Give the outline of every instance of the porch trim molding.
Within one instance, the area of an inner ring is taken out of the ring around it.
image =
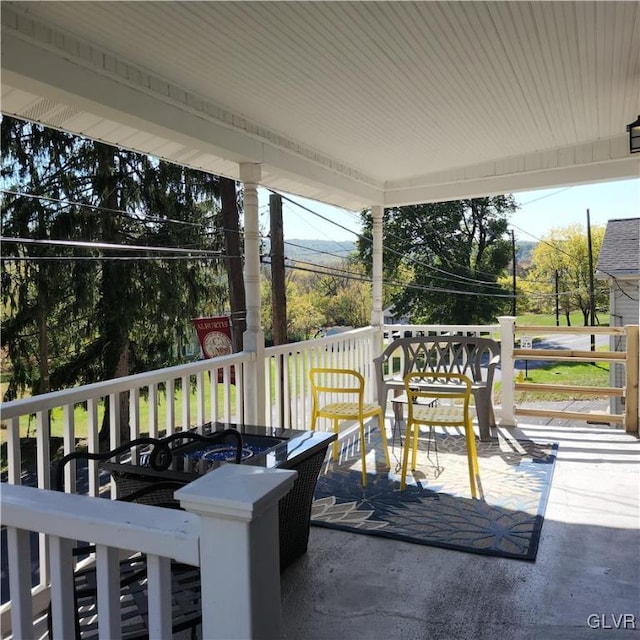
[[[630,156],[628,149],[628,137],[622,134],[614,138],[594,141],[587,144],[560,148],[544,152],[531,152],[496,162],[488,162],[433,174],[418,176],[385,184],[385,206],[402,206],[420,202],[424,203],[485,196],[489,194],[499,194],[543,188],[636,178],[640,175],[640,158]]]

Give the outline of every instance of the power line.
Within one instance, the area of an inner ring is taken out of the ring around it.
[[[340,255],[325,251],[308,247],[287,241],[283,244],[302,249],[315,253],[326,255],[340,259],[344,259],[347,257],[344,255]]]
[[[528,206],[528,205],[546,198],[551,197],[568,190],[574,187],[570,186],[558,190],[552,193],[536,198],[525,203],[520,203],[520,207]]]
[[[567,256],[573,260],[578,260],[578,258],[560,247],[552,243],[538,237],[512,223],[509,224],[515,228],[535,239],[539,242],[545,244],[555,250]],[[611,273],[600,268],[600,271],[611,278],[618,288],[621,293],[632,301],[638,301],[633,297],[621,288],[617,281],[617,278]]]
[[[214,251],[201,249],[189,249],[138,245],[128,245],[83,241],[61,240],[38,239],[15,237],[0,237],[0,242],[9,242],[18,244],[52,246],[61,246],[75,248],[126,251],[157,252],[161,253],[196,254],[203,256],[218,256],[222,254],[218,251]]]
[[[528,235],[536,240],[541,243],[549,246],[555,250],[566,255],[574,260],[578,259],[577,258],[560,247],[549,242],[536,236],[525,230],[512,223],[509,223],[512,227]]]
[[[139,213],[130,212],[125,210],[109,208],[104,206],[67,200],[35,194],[5,189],[1,189],[2,192],[8,194],[16,196],[29,198],[52,202],[68,207],[76,206],[77,207],[88,208],[97,211],[116,214],[124,216],[136,222],[166,222],[190,226],[205,227],[205,223],[200,223],[175,219],[164,217],[157,217]],[[142,214],[144,218],[140,218]]]
[[[333,225],[338,227],[360,238],[364,237],[362,235],[344,226],[309,208],[308,207],[297,202],[288,197],[271,190],[269,190],[272,194],[280,195],[284,201],[288,202],[297,206]]]
[[[461,280],[481,284],[488,286],[499,286],[497,283],[469,278],[426,264],[414,260],[417,264],[425,266],[437,271]],[[452,266],[466,268],[465,266],[457,263],[454,263],[447,259],[445,255],[440,257]],[[475,270],[479,273],[483,273],[494,277],[496,274],[479,270]],[[388,236],[402,241],[403,239],[393,234],[387,233]],[[411,206],[404,207],[417,214],[418,212]],[[394,251],[398,255],[405,255],[400,252]]]
[[[309,266],[298,266],[295,264],[287,264],[287,268],[314,273],[321,275],[327,275],[371,283],[373,278],[345,270],[337,269],[333,267],[302,261],[288,259],[288,261]],[[488,297],[513,298],[513,294],[500,294],[449,289],[396,281],[385,280],[382,284],[387,285],[400,286],[417,290],[424,291],[438,292],[463,295],[471,295]],[[555,294],[537,294],[536,297],[541,298],[548,298],[555,297]],[[263,264],[270,264],[269,256],[263,256],[262,259]],[[529,296],[518,293],[517,297],[526,300]],[[560,296],[571,292],[560,292]]]
[[[443,270],[436,267],[420,261],[415,258],[409,257],[412,263],[444,274],[450,276],[449,280],[464,282],[471,282],[476,284],[480,284],[497,288],[501,288],[500,285],[494,282],[478,280]],[[282,198],[288,201],[332,224],[355,235],[360,239],[370,242],[372,241],[365,236],[351,230],[319,213],[284,196]],[[383,244],[383,250],[403,257],[408,257],[403,253],[395,250]],[[386,234],[391,237],[402,240],[393,234]],[[441,279],[446,281],[445,277]]]
[[[203,261],[220,260],[225,259],[225,256],[0,256],[0,261],[5,262],[45,262],[49,261],[68,262],[99,261],[164,261]]]

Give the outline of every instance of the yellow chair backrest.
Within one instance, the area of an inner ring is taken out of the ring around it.
[[[414,419],[412,408],[414,404],[420,404],[420,401],[436,401],[448,400],[460,405],[465,415],[467,415],[472,391],[472,382],[466,375],[455,373],[420,372],[411,372],[405,376],[404,381],[409,407],[409,418]],[[464,424],[463,419],[459,423]]]
[[[310,376],[312,392],[314,400],[320,404],[320,394],[337,394],[341,396],[348,395],[353,396],[353,401],[362,403],[364,400],[364,391],[365,381],[363,376],[359,372],[350,369],[332,368],[319,368],[318,367],[310,369]]]

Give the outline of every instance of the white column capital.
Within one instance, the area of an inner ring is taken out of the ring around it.
[[[261,173],[261,164],[255,163],[239,163],[239,172],[240,180],[244,183],[259,184],[262,178]]]

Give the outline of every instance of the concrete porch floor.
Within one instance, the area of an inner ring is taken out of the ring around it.
[[[285,638],[293,640],[553,640],[633,638],[640,637],[640,440],[618,429],[578,422],[534,425],[530,422],[508,430],[512,437],[559,442],[559,449],[536,562],[531,562],[483,556],[316,527],[311,527],[308,553],[282,574],[283,627]]]

